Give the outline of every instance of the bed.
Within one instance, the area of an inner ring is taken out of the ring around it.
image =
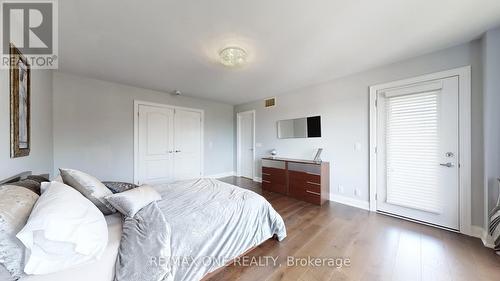
[[[286,228],[281,217],[263,197],[253,192],[213,179],[198,179],[153,186],[161,194],[162,199],[155,204],[163,215],[170,229],[170,247],[167,252],[172,259],[169,264],[170,268],[169,273],[162,280],[199,280],[226,265],[228,261],[240,256],[269,239],[274,237],[280,241],[286,237]],[[115,273],[127,273],[128,268],[116,262],[118,256],[129,259],[135,259],[122,254],[128,249],[123,249],[122,237],[130,236],[124,224],[129,223],[127,219],[123,220],[119,214],[106,216],[109,240],[105,253],[99,261],[86,264],[68,270],[46,275],[26,276],[20,281],[54,281],[65,280],[82,281],[86,280],[103,281],[110,281],[114,279]],[[146,270],[150,270],[151,260],[133,261],[140,266],[149,266]],[[0,271],[0,280],[4,280]],[[191,261],[186,264],[185,259]],[[143,217],[148,217],[146,212]]]
[[[207,257],[216,258],[213,265],[201,266],[173,267],[173,280],[199,280],[205,275],[225,265],[228,261],[241,255],[252,248],[275,236],[280,241],[286,237],[286,231],[284,223],[281,217],[263,197],[253,192],[213,179],[198,179],[166,185],[155,186],[163,198],[158,204],[172,230],[171,241],[173,257],[189,257],[201,261]]]

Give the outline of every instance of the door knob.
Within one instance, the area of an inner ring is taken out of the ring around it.
[[[169,150],[168,153],[173,153],[173,151],[171,150]]]
[[[177,153],[181,152],[181,150],[175,150],[176,154]]]
[[[440,163],[441,166],[448,167],[449,168],[454,166],[454,164],[450,162],[446,163]]]

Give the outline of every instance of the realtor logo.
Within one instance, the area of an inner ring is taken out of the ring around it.
[[[57,4],[55,0],[49,1],[1,1],[1,27],[2,33],[1,40],[1,68],[9,68],[11,63],[9,60],[10,49],[9,47],[11,43],[27,58],[28,62],[33,69],[56,69],[58,65],[57,54],[58,48],[57,23]]]

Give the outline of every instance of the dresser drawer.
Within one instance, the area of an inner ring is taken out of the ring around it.
[[[284,170],[286,167],[286,163],[282,161],[273,160],[269,160],[266,159],[262,160],[262,167],[282,169]]]
[[[274,168],[266,167],[262,167],[262,179],[274,183],[286,184],[286,170]]]
[[[272,185],[271,181],[264,179],[262,179],[262,189],[267,190],[271,190],[271,185]]]
[[[319,175],[321,174],[321,165],[316,164],[296,163],[291,162],[291,163],[288,164],[288,169],[292,171],[302,172],[307,173]]]
[[[270,183],[272,180],[272,176],[270,174],[266,174],[262,173],[262,179],[263,183],[266,182]]]
[[[305,172],[293,171],[289,171],[289,195],[294,198],[314,204],[321,205],[321,177],[318,175],[310,174]]]
[[[304,185],[304,186],[305,191],[315,192],[316,193],[321,194],[321,185],[315,184],[308,182]]]
[[[305,174],[304,177],[307,183],[320,185],[321,183],[321,176],[316,174],[307,173],[303,173]]]
[[[262,160],[262,189],[268,191],[284,194],[302,201],[308,202],[313,204],[320,205],[328,200],[329,192],[329,163],[325,162],[317,163],[313,161],[281,158],[267,158]]]
[[[281,183],[277,183],[262,179],[262,189],[268,191],[284,194],[286,195],[287,194],[286,185]]]
[[[304,184],[307,183],[320,185],[321,183],[321,176],[319,175],[309,173],[305,172],[294,171],[290,170],[289,173],[290,180],[303,182]]]
[[[318,205],[321,205],[321,196],[317,193],[310,191],[306,190],[302,199],[303,200],[310,203]]]

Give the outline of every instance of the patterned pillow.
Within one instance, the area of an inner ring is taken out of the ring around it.
[[[101,182],[114,194],[122,192],[135,188],[139,187],[138,186],[132,183],[121,182],[117,182],[105,181],[106,182]]]
[[[16,238],[16,234],[23,228],[27,221],[33,207],[39,196],[23,187],[10,185],[3,185],[0,190],[0,262],[7,270],[16,281],[24,275],[25,255],[25,246]]]
[[[40,195],[40,188],[41,184],[39,182],[29,179],[25,179],[17,182],[9,183],[9,185],[13,185],[27,188],[28,189],[39,195]]]
[[[88,199],[105,215],[109,215],[115,213],[116,209],[107,202],[103,197],[113,194],[109,189],[96,178],[83,172],[77,170],[67,169],[60,169],[60,173],[63,180],[64,184],[71,186],[82,194]]]
[[[41,184],[43,182],[50,182],[49,178],[45,175],[30,175],[26,177],[28,178],[27,179],[33,180]]]
[[[144,207],[155,201],[161,200],[162,198],[160,194],[152,187],[148,185],[143,185],[139,187],[120,193],[104,197],[111,205],[121,213],[126,216],[130,217],[134,217],[137,212]]]

